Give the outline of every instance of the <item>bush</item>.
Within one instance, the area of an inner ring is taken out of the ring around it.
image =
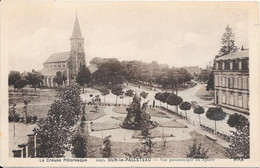
[[[13,117],[9,115],[8,117],[8,121],[11,122],[15,121],[14,120]]]
[[[86,142],[85,138],[86,139],[83,135],[79,134],[75,134],[77,135],[73,138],[72,143],[72,148],[73,146],[72,152],[75,156],[77,158],[85,158],[87,154]]]
[[[207,153],[208,151],[209,150],[202,147],[201,146],[201,142],[198,146],[195,141],[192,146],[189,146],[189,153],[187,154],[187,158],[208,158]]]
[[[21,123],[25,122],[24,121],[24,117],[21,117],[20,120]]]
[[[31,123],[32,119],[31,115],[30,117],[29,115],[27,118],[27,123],[25,124],[30,123]]]
[[[33,116],[33,118],[32,118],[34,123],[36,123],[36,122],[38,118],[37,116]]]

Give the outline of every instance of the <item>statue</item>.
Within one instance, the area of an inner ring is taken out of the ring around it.
[[[128,112],[126,117],[123,123],[119,125],[123,128],[137,130],[141,130],[144,122],[149,124],[149,128],[153,128],[158,126],[159,125],[155,122],[151,121],[151,118],[149,114],[145,112],[148,106],[149,100],[148,101],[143,103],[142,108],[141,105],[141,98],[139,95],[135,94],[135,95],[132,102],[128,108],[125,110]]]

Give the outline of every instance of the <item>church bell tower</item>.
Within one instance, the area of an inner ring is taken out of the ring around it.
[[[71,51],[71,64],[70,69],[72,77],[75,77],[78,73],[79,69],[81,65],[85,65],[86,64],[85,59],[84,43],[84,39],[81,33],[81,31],[77,15],[76,14],[76,19],[75,19],[73,31],[72,35],[70,39]]]

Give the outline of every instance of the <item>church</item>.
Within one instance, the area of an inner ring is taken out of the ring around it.
[[[86,65],[85,57],[84,44],[84,39],[81,33],[81,31],[79,23],[77,16],[76,17],[73,30],[72,35],[70,39],[70,43],[71,47],[70,51],[66,52],[53,53],[53,54],[49,56],[43,64],[43,70],[41,70],[41,74],[44,76],[43,85],[47,87],[53,87],[57,86],[57,85],[54,80],[56,76],[57,72],[61,72],[61,74],[66,76],[66,80],[63,83],[63,85],[67,85],[73,84],[75,80],[81,65]]]

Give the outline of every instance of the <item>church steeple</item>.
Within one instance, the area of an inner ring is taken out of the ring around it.
[[[76,13],[76,18],[74,24],[73,32],[71,38],[69,39],[73,39],[77,38],[81,39],[79,38],[83,39],[83,36],[82,36],[80,27],[77,15]]]

